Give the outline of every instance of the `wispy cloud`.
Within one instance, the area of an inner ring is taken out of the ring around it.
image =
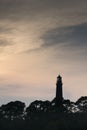
[[[62,28],[57,27],[59,28],[56,27],[55,29],[52,29],[46,32],[41,38],[42,38],[44,42],[43,46],[47,47],[50,46],[58,45],[62,45],[66,47],[72,47],[70,48],[75,47],[73,48],[78,47],[78,48],[81,47],[87,47],[87,23],[82,23],[84,24],[79,24],[74,26],[60,27]]]

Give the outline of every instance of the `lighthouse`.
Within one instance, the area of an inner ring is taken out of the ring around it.
[[[62,105],[63,99],[62,84],[63,85],[62,81],[62,77],[60,75],[57,77],[56,88],[56,105],[58,106]]]

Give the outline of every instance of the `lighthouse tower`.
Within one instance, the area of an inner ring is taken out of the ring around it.
[[[56,105],[58,106],[62,105],[63,98],[62,85],[63,85],[62,82],[62,77],[60,75],[57,77],[56,88]]]

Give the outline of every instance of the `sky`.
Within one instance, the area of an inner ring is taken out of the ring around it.
[[[87,0],[0,0],[0,105],[11,101],[20,100],[24,102],[28,105],[31,102],[35,100],[51,100],[55,97],[56,83],[56,77],[60,74],[63,79],[63,96],[65,99],[69,99],[75,102],[79,97],[87,95]]]

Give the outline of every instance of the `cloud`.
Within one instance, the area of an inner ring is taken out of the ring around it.
[[[12,44],[10,39],[8,39],[4,38],[6,39],[0,38],[0,46],[3,50],[3,47],[7,47],[8,46],[13,45],[13,42]]]
[[[64,1],[64,0],[40,0],[14,0],[0,0],[0,24],[3,23],[3,28],[1,24],[0,29],[0,34],[6,34],[6,37],[2,37],[1,40],[1,46],[5,47],[8,45],[13,45],[14,43],[18,46],[17,47],[25,44],[23,47],[27,45],[27,49],[18,49],[27,52],[31,52],[38,51],[45,46],[48,46],[54,43],[55,45],[57,41],[60,42],[64,42],[65,39],[67,41],[69,38],[69,36],[66,36],[62,34],[64,28],[64,31],[70,30],[71,32],[71,28],[75,28],[74,26],[80,22],[80,23],[84,23],[82,22],[87,21],[87,14],[86,5],[87,1],[82,2],[81,0],[72,1],[68,0]],[[45,42],[46,42],[46,45],[38,41],[40,39]],[[30,48],[30,44],[32,44],[36,47],[33,49],[34,48]],[[57,39],[57,36],[60,36],[60,38],[58,37]],[[61,38],[63,35],[63,39]],[[28,44],[29,42],[29,46],[28,48]],[[37,47],[38,45],[39,43],[39,47]],[[70,28],[67,27],[70,26]],[[9,35],[10,37],[7,36]]]
[[[41,19],[51,18],[55,20],[55,21],[59,18],[64,17],[64,20],[66,16],[66,18],[70,18],[71,17],[73,21],[73,18],[76,18],[77,21],[78,17],[81,17],[82,18],[84,14],[86,16],[87,16],[87,12],[86,8],[87,2],[86,0],[84,0],[84,2],[80,0],[73,1],[71,0],[43,0],[45,1],[41,0],[14,0],[16,1],[12,0],[0,0],[0,17],[1,19],[5,19],[6,21],[6,19],[14,21],[18,21],[20,20],[25,21],[23,20],[27,21],[26,20],[32,21],[36,19],[38,19],[36,20],[43,18]],[[86,19],[87,20],[85,16],[84,19],[81,19],[81,21]]]
[[[82,23],[84,24],[81,24],[73,26],[61,27],[62,28],[57,27],[59,28],[52,29],[46,32],[41,38],[44,42],[43,47],[48,47],[56,45],[62,45],[66,47],[72,47],[70,48],[77,47],[87,47],[87,35],[86,37],[87,31],[87,23]]]
[[[0,52],[3,52],[3,49],[9,46],[12,46],[14,44],[12,36],[13,32],[14,29],[10,26],[9,26],[4,23],[1,24],[0,22]]]

